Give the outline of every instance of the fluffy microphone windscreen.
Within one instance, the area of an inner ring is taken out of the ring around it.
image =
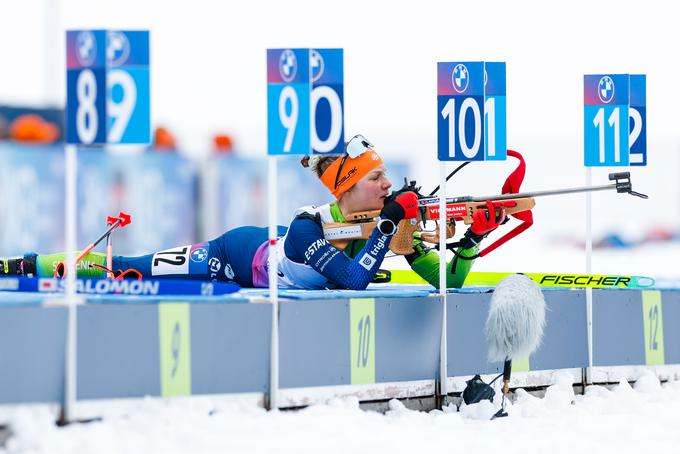
[[[504,278],[496,287],[492,295],[489,312],[485,327],[485,332],[489,347],[488,357],[491,362],[501,361],[507,359],[528,357],[539,345],[542,337],[545,323],[545,300],[540,288],[532,279],[524,275],[516,274]]]

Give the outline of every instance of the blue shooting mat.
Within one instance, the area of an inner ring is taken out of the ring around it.
[[[447,294],[470,294],[489,293],[493,292],[494,288],[493,286],[466,286],[462,288],[451,288],[447,289]],[[438,293],[440,290],[433,290],[434,293]]]
[[[429,296],[431,292],[431,286],[423,285],[403,285],[405,284],[391,285],[378,284],[369,286],[367,290],[309,290],[287,289],[281,289],[279,294],[282,298],[286,298],[304,300],[327,299],[371,298],[396,298],[425,297]]]
[[[240,287],[234,284],[185,280],[147,280],[141,281],[131,280],[115,281],[103,279],[77,279],[78,297],[86,303],[152,304],[169,302],[212,303],[220,303],[249,302],[247,298],[238,293]],[[46,278],[0,277],[0,305],[40,305],[56,299],[64,299],[64,281],[58,279]]]
[[[311,290],[301,289],[279,288],[279,297],[284,298],[300,300],[363,298],[381,298],[412,297],[429,296],[431,287],[427,285],[397,284],[370,284],[368,289],[364,290],[349,290],[331,289]],[[267,288],[249,288],[240,290],[239,294],[248,298],[269,298],[269,291]]]
[[[85,296],[84,301],[88,304],[145,304],[188,303],[192,304],[215,303],[248,303],[250,300],[243,295],[237,293],[235,294],[207,296],[199,295],[155,296],[123,295],[89,295]]]
[[[208,296],[185,295],[171,296],[147,296],[125,295],[85,295],[79,294],[79,296],[85,304],[138,304],[185,303],[195,304],[214,303],[220,304],[229,303],[248,303],[250,300],[242,295],[237,294]],[[66,304],[60,304],[55,301],[64,299],[64,294],[40,294],[28,292],[0,292],[0,307],[21,306],[39,306],[44,305],[66,307]]]

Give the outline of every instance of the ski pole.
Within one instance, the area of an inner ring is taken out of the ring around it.
[[[107,242],[106,243],[106,262],[108,270],[107,273],[107,277],[110,279],[114,279],[114,274],[112,270],[113,269],[112,264],[112,249],[111,232],[106,237]],[[107,226],[111,226],[116,222],[117,218],[110,215],[107,219]]]
[[[131,223],[131,216],[121,211],[113,224],[95,241],[86,247],[75,260],[76,265],[79,262],[88,254],[105,238],[114,230],[119,227],[124,227]],[[59,262],[55,268],[54,277],[64,277],[66,274],[66,267],[64,262]]]

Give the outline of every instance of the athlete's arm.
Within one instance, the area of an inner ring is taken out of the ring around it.
[[[479,253],[479,243],[491,232],[504,222],[506,213],[502,209],[496,217],[492,203],[487,200],[487,210],[478,210],[473,216],[473,222],[461,241],[461,245],[456,252],[457,256],[447,263],[447,273],[446,278],[447,288],[461,288],[475,260],[460,257],[473,257]],[[420,276],[436,288],[439,288],[439,254],[433,251],[427,251],[423,249],[422,242],[417,239],[414,243],[415,253],[405,256],[412,269]]]
[[[305,263],[340,288],[359,290],[365,289],[372,279],[381,264],[388,249],[391,237],[380,233],[376,228],[364,247],[355,258],[351,259],[341,251],[330,244],[324,237],[322,227],[314,220],[308,217],[299,217],[291,223],[284,246],[284,250],[287,258],[297,263]]]
[[[439,289],[439,254],[431,250],[429,251],[424,251],[406,256],[411,268],[420,276],[434,287]],[[447,263],[446,272],[446,276],[447,288],[461,288],[472,267],[474,260],[467,260],[454,257],[452,260]],[[479,247],[480,246],[476,245],[470,248],[459,247],[456,252],[463,257],[472,257],[478,253]]]
[[[302,216],[295,219],[291,224],[284,246],[284,251],[288,259],[298,263],[306,264],[338,286],[346,289],[361,290],[366,288],[379,268],[389,247],[392,236],[396,231],[396,226],[402,218],[414,218],[417,214],[417,195],[411,191],[397,196],[386,202],[380,214],[381,221],[371,234],[365,245],[353,259],[350,258],[333,246],[324,238],[322,226],[314,219],[309,216]]]

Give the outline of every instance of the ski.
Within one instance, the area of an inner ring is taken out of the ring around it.
[[[647,276],[625,275],[568,274],[564,273],[521,273],[529,277],[542,287],[585,288],[605,288],[638,289],[649,288],[655,286],[655,279]],[[426,284],[428,283],[412,270],[380,270],[375,282],[409,284]],[[465,281],[465,286],[495,286],[504,278],[515,273],[507,272],[470,272]]]

